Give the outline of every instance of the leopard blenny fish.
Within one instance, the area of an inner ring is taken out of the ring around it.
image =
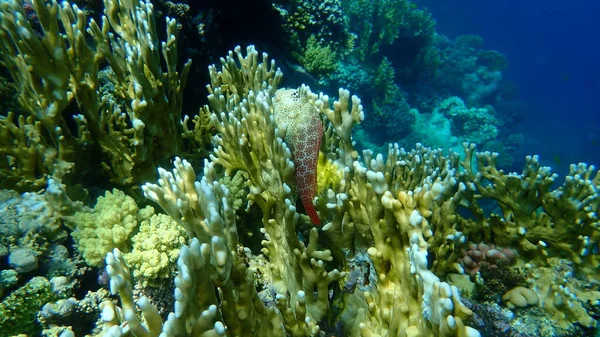
[[[295,167],[296,181],[296,187],[307,214],[315,225],[320,225],[320,220],[313,203],[317,188],[317,167],[319,150],[323,133],[323,127],[318,112],[307,96],[305,92],[295,89],[280,89],[275,92],[273,99],[275,123],[280,127],[286,127],[285,141],[292,153]]]

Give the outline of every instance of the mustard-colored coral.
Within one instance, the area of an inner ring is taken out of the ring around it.
[[[180,248],[186,243],[186,235],[184,229],[180,226],[171,218],[164,214],[154,214],[147,220],[141,221],[137,232],[131,239],[132,250],[124,254],[125,261],[132,267],[133,275],[144,284],[153,281],[158,278],[165,278],[171,276],[174,270],[176,261],[179,255]]]
[[[131,250],[132,238],[142,221],[148,221],[154,213],[154,209],[150,205],[140,210],[133,199],[121,191],[115,189],[111,192],[107,191],[104,196],[99,197],[93,210],[77,212],[73,216],[71,220],[75,228],[72,235],[75,240],[77,247],[87,264],[98,267],[102,266],[106,254],[115,248],[127,251]]]
[[[343,178],[344,174],[342,167],[337,163],[331,160],[326,158],[324,152],[319,152],[319,157],[317,169],[317,194],[320,195],[330,188],[337,188],[341,182]]]

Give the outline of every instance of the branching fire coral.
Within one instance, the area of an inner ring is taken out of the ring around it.
[[[328,96],[312,94],[306,86],[298,89],[309,98],[314,110],[325,116],[327,125],[323,147],[336,150],[324,154],[338,162],[345,172],[338,191],[329,190],[328,195],[337,200],[320,209],[322,219],[329,219],[321,234],[316,228],[310,229],[306,240],[301,240],[297,235],[299,215],[295,207],[297,197],[293,190],[295,167],[292,154],[283,140],[286,132],[275,125],[274,111],[277,107],[271,98],[281,74],[269,66],[265,53],[261,64],[254,48],[249,46],[245,57],[239,48],[222,61],[222,71],[211,66],[210,106],[204,109],[211,112],[217,135],[217,145],[210,162],[205,163],[203,179],[196,183],[194,170],[188,162],[177,159],[172,173],[161,169],[159,184],[145,184],[145,195],[159,204],[169,215],[183,226],[194,240],[180,255],[175,311],[166,322],[151,322],[169,336],[186,327],[188,336],[202,333],[240,335],[238,331],[261,336],[315,336],[321,329],[319,322],[332,319],[332,307],[336,297],[349,305],[337,309],[340,327],[349,335],[360,336],[405,334],[411,336],[479,336],[478,332],[463,323],[472,313],[461,303],[457,288],[441,281],[427,269],[427,238],[433,234],[427,221],[438,200],[453,196],[444,187],[441,180],[419,189],[418,193],[393,194],[394,183],[388,184],[382,170],[391,168],[400,151],[397,147],[386,165],[381,155],[374,158],[366,151],[363,165],[351,143],[352,126],[363,119],[361,101],[343,89],[331,108]],[[230,174],[240,170],[246,172],[250,188],[249,201],[262,211],[262,256],[250,257],[248,270],[237,247],[239,243],[229,192],[216,180],[218,166]],[[330,266],[346,268],[359,256],[368,256],[373,265],[374,279],[371,284],[361,284],[351,292],[340,292],[340,283],[348,274]],[[112,290],[131,301],[127,275],[119,251],[108,257],[109,272],[117,285]],[[318,249],[322,235],[336,243],[336,252]],[[253,284],[256,271],[269,287],[257,294]],[[195,282],[204,290],[193,296],[188,296]],[[111,330],[119,329],[116,321]],[[135,309],[127,303],[129,312]]]
[[[178,264],[182,281],[177,281],[175,313],[160,328],[169,335],[185,326],[198,326],[197,330],[185,330],[189,336],[204,331],[217,335],[241,331],[262,336],[268,326],[268,335],[314,336],[323,329],[323,322],[334,321],[346,336],[392,335],[421,336],[479,336],[478,331],[465,325],[472,313],[461,301],[458,289],[438,278],[449,272],[466,272],[459,262],[471,242],[484,242],[514,249],[519,259],[542,266],[548,256],[568,255],[584,268],[597,266],[598,224],[598,173],[583,164],[574,167],[563,185],[557,188],[550,187],[557,177],[530,156],[522,174],[506,174],[495,167],[496,154],[475,152],[474,145],[464,144],[465,157],[420,146],[409,152],[391,144],[386,156],[366,150],[359,156],[352,146],[351,129],[364,118],[359,99],[340,89],[340,98],[331,105],[328,96],[314,94],[305,86],[297,90],[307,97],[324,120],[324,137],[321,149],[325,158],[342,170],[343,177],[331,184],[315,204],[325,224],[321,231],[312,228],[304,241],[298,233],[300,216],[295,207],[297,197],[294,192],[294,159],[284,140],[286,129],[276,127],[274,99],[281,74],[263,53],[262,64],[255,49],[249,46],[246,56],[238,48],[222,61],[222,70],[211,67],[210,105],[204,108],[210,115],[217,131],[216,147],[210,161],[206,162],[202,182],[195,182],[195,172],[188,162],[177,159],[172,173],[161,169],[159,185],[145,184],[144,192],[185,228],[193,241],[183,252]],[[257,256],[242,249],[231,208],[232,199],[225,188],[216,181],[222,168],[227,175],[242,171],[248,179],[249,207],[257,206],[262,214],[263,253]],[[495,200],[500,210],[487,217],[480,204],[484,198]],[[183,296],[190,292],[186,282],[199,282],[205,295]],[[123,263],[111,257],[112,270],[118,270]],[[260,278],[262,290],[256,293],[254,277]],[[112,274],[121,282],[129,282],[123,273]],[[561,234],[566,246],[555,240],[555,233]],[[325,242],[331,243],[326,251],[318,248]],[[197,263],[189,256],[198,256]]]
[[[177,30],[175,21],[167,18],[167,40],[159,44],[152,3],[142,0],[104,1],[105,11],[100,23],[88,18],[76,5],[36,0],[31,2],[37,21],[31,23],[20,0],[0,2],[0,56],[20,93],[19,102],[27,116],[0,118],[0,132],[10,137],[2,137],[0,145],[0,175],[3,186],[23,190],[36,190],[44,186],[48,175],[60,180],[75,169],[81,177],[90,166],[90,160],[81,160],[83,152],[92,155],[99,149],[100,155],[99,162],[107,178],[119,186],[131,187],[156,176],[156,165],[165,162],[172,154],[182,150],[181,117],[182,91],[191,62],[186,63],[179,73],[177,69]],[[100,68],[107,64],[109,69],[105,71],[112,86],[110,92],[103,90],[100,80]],[[64,113],[75,102],[79,111],[71,119]],[[164,70],[160,62],[167,64]]]

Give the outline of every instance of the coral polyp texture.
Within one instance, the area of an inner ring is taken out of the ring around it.
[[[0,255],[11,267],[0,274],[0,306],[0,337],[33,331],[49,336],[83,335],[152,337],[225,336],[477,337],[527,326],[523,313],[531,310],[545,319],[538,325],[577,332],[594,329],[600,302],[599,282],[600,206],[600,171],[586,163],[573,164],[563,181],[535,156],[527,156],[522,172],[505,172],[497,166],[499,153],[476,151],[476,145],[466,142],[449,151],[418,145],[409,151],[392,142],[383,153],[356,149],[352,131],[367,118],[360,98],[341,88],[335,97],[313,92],[307,85],[281,89],[283,73],[266,53],[259,53],[254,46],[237,47],[208,68],[207,103],[197,116],[182,117],[181,98],[190,63],[176,70],[177,22],[166,19],[167,40],[159,44],[152,3],[135,0],[104,0],[105,10],[101,25],[70,3],[33,1],[27,12],[18,0],[0,2],[0,44],[2,59],[22,94],[19,99],[25,112],[0,118],[0,179],[16,190],[37,190],[19,197],[11,190],[1,213]],[[84,169],[76,154],[91,147],[98,151],[97,167],[113,185],[110,192],[91,190],[99,196],[93,209],[73,200],[86,198],[85,189],[66,178]],[[364,57],[397,39],[407,1],[394,11],[393,32],[380,27],[375,49],[362,46]],[[180,149],[185,140],[195,146],[211,144],[210,154],[202,161]],[[486,109],[467,109],[461,101],[458,110],[447,109],[450,116],[466,120]],[[512,284],[494,287],[489,277],[504,270]],[[33,281],[25,282],[35,274],[45,296],[28,299]],[[101,63],[112,85],[108,93],[99,89]],[[78,274],[89,293],[77,299]],[[71,121],[66,109],[76,105],[81,112]],[[486,303],[471,295],[487,288]],[[42,265],[68,261],[70,268]],[[33,10],[39,23],[26,20]]]

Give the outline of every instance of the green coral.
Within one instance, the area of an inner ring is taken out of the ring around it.
[[[234,200],[234,202],[232,206],[236,211],[242,208],[242,206],[246,204],[248,200],[247,195],[248,195],[247,178],[243,171],[238,171],[232,176],[225,176],[220,179],[219,182],[227,187],[231,194]]]
[[[416,5],[406,0],[348,0],[343,2],[344,11],[350,24],[350,30],[357,35],[357,49],[358,57],[361,61],[365,61],[380,53],[382,48],[391,45],[399,38],[409,40],[421,41],[420,45],[426,44],[434,35],[435,22],[427,11],[417,8]]]
[[[52,285],[46,278],[37,276],[33,278],[26,284],[9,295],[0,304],[0,337],[14,336],[19,334],[34,335],[40,335],[42,328],[36,320],[36,316],[38,312],[46,303],[55,301],[59,299],[58,295],[52,291]]]
[[[300,62],[308,72],[320,78],[324,78],[326,77],[337,69],[336,53],[330,46],[318,41],[314,34],[307,41],[303,54],[299,58]]]
[[[274,8],[279,11],[283,22],[283,27],[289,38],[289,45],[293,48],[298,48],[304,45],[312,35],[316,37],[317,41],[323,42],[334,47],[334,48],[343,50],[354,38],[349,34],[347,25],[342,8],[343,0],[279,0],[273,2]]]
[[[376,88],[376,91],[380,92],[381,99],[384,104],[390,104],[394,102],[398,95],[400,90],[394,81],[395,79],[395,73],[394,68],[391,62],[390,62],[385,56],[376,70],[374,77],[374,84]]]

